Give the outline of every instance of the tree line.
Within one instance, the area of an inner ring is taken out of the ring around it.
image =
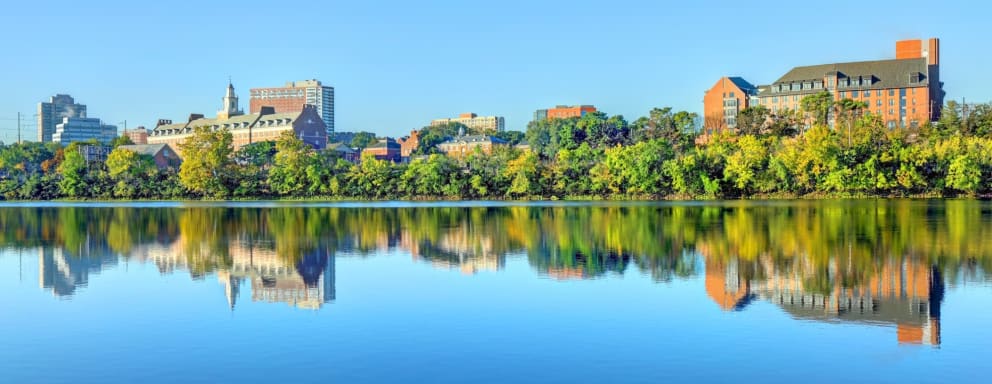
[[[502,146],[490,153],[476,152],[462,158],[443,156],[434,147],[456,127],[446,126],[422,131],[422,146],[410,163],[397,164],[365,156],[357,165],[344,160],[333,151],[317,151],[287,133],[274,142],[255,143],[234,151],[230,131],[197,130],[180,148],[185,160],[178,170],[156,168],[149,158],[116,148],[103,163],[85,162],[75,143],[64,148],[51,144],[27,143],[0,146],[0,195],[6,200],[76,198],[107,199],[353,198],[358,199],[437,198],[479,199],[598,198],[744,198],[760,196],[975,196],[992,194],[992,106],[980,105],[965,113],[963,107],[950,101],[938,122],[917,127],[891,127],[858,103],[847,99],[836,102],[822,94],[807,97],[800,112],[772,115],[761,106],[740,111],[738,129],[702,135],[697,130],[698,115],[659,107],[629,124],[623,117],[597,112],[574,118],[532,121],[524,132],[502,134],[508,141],[526,143],[530,148]]]

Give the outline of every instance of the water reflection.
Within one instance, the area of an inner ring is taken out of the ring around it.
[[[399,249],[415,261],[468,274],[503,270],[508,256],[521,255],[539,275],[557,280],[589,279],[638,271],[659,282],[701,277],[707,298],[726,311],[746,310],[755,299],[769,301],[799,319],[895,326],[897,342],[940,344],[940,308],[945,287],[965,281],[988,281],[992,263],[992,206],[985,201],[869,201],[694,204],[634,204],[486,206],[334,207],[323,206],[114,208],[100,207],[0,207],[0,247],[39,249],[41,286],[64,298],[70,296],[95,273],[123,261],[155,264],[161,273],[187,272],[193,279],[218,278],[233,310],[243,288],[250,287],[252,301],[285,303],[301,308],[317,309],[335,299],[336,257],[368,257]]]

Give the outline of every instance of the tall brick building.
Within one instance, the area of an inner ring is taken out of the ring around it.
[[[559,105],[553,108],[537,110],[534,115],[534,120],[537,121],[553,119],[557,119],[577,117],[581,117],[588,113],[595,112],[598,110],[593,105],[577,105],[573,106]]]
[[[896,42],[896,59],[826,64],[795,67],[771,84],[761,86],[745,100],[724,96],[732,87],[726,87],[723,79],[707,92],[704,98],[705,131],[736,127],[736,119],[721,101],[737,101],[737,108],[759,105],[765,106],[773,113],[800,110],[803,97],[825,91],[830,92],[835,100],[850,99],[866,103],[870,113],[881,117],[887,127],[915,127],[938,119],[943,105],[944,93],[939,74],[940,55],[938,38],[933,38],[926,40],[908,40]],[[729,82],[738,85],[741,80]]]
[[[276,113],[299,113],[303,111],[303,105],[313,105],[327,128],[328,137],[334,134],[334,88],[330,86],[325,86],[318,79],[300,81],[288,82],[284,87],[256,88],[250,88],[249,113],[259,113],[263,107],[273,107]]]

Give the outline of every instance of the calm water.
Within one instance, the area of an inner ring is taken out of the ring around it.
[[[0,382],[484,382],[657,382],[661,381],[774,382],[984,382],[992,356],[992,202],[880,200],[752,203],[510,204],[464,203],[426,204],[56,204],[0,205]]]

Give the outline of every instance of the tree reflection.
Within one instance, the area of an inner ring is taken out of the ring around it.
[[[508,255],[522,255],[539,274],[558,279],[589,279],[636,270],[660,282],[703,275],[708,295],[724,309],[745,308],[749,299],[772,296],[756,287],[789,283],[799,297],[815,300],[865,304],[864,298],[896,297],[878,290],[880,281],[895,279],[909,284],[911,293],[899,297],[919,298],[917,306],[934,302],[934,287],[924,296],[917,288],[966,278],[987,279],[992,263],[992,204],[971,200],[860,200],[834,201],[620,204],[523,205],[474,207],[424,205],[411,207],[240,207],[188,206],[176,208],[80,207],[11,207],[0,209],[0,247],[60,249],[67,258],[124,258],[155,263],[163,273],[184,269],[195,279],[217,273],[233,295],[245,279],[263,291],[291,280],[308,289],[323,284],[322,274],[333,270],[333,257],[366,257],[397,250],[437,267],[470,273],[503,269]],[[293,292],[296,305],[313,306],[302,290]],[[333,297],[333,286],[321,288],[325,297]],[[273,292],[266,300],[289,301]],[[65,281],[86,281],[81,275]],[[926,278],[906,280],[909,275]]]

